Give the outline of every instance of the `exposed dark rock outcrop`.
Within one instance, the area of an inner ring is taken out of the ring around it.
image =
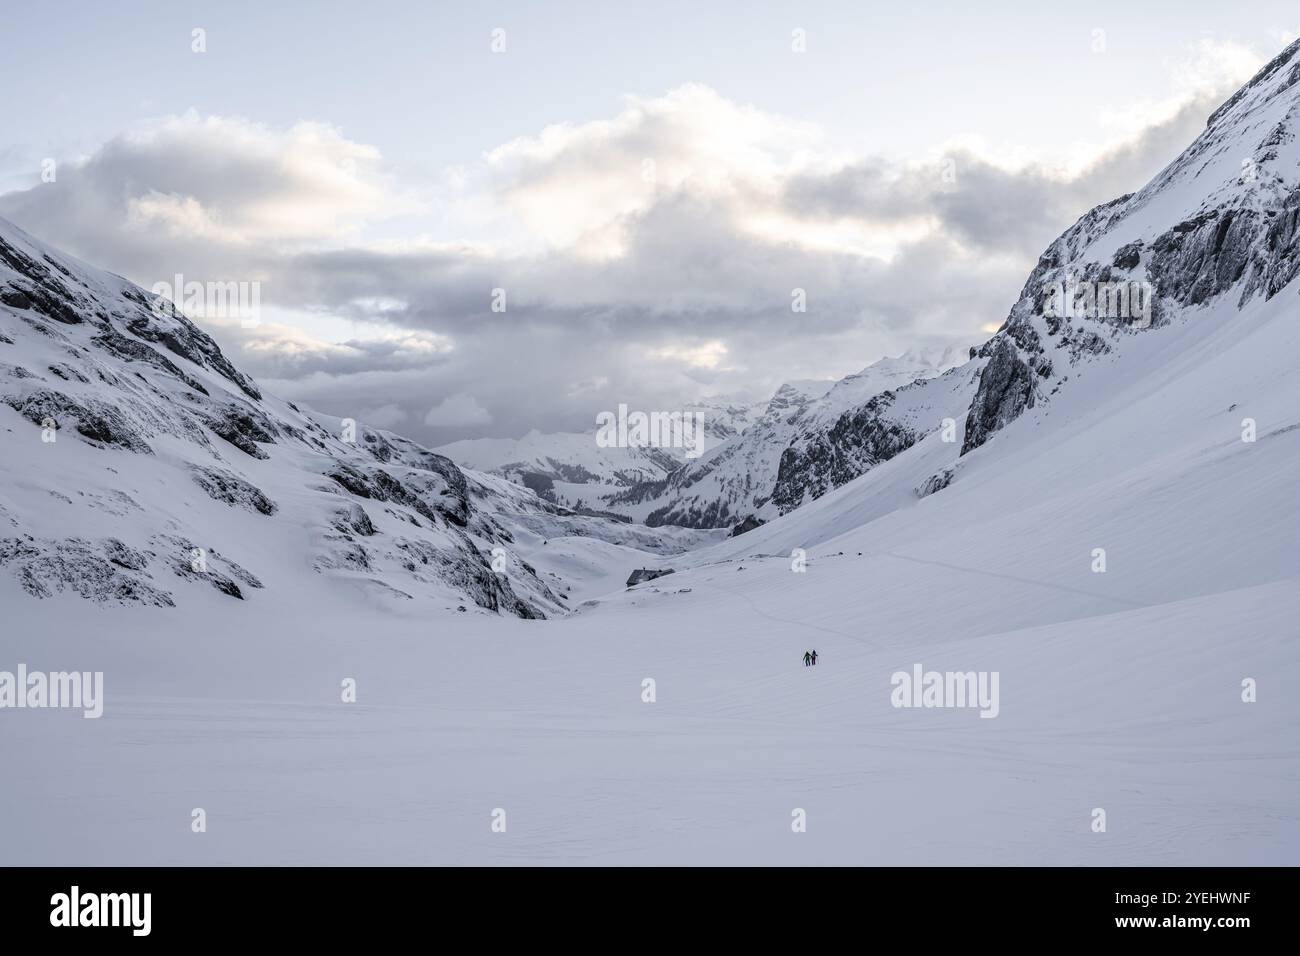
[[[641,583],[674,573],[674,569],[668,568],[666,569],[638,569],[632,572],[627,581],[626,587],[630,588]]]
[[[895,392],[885,391],[859,408],[842,414],[829,429],[785,450],[781,457],[776,482],[771,499],[783,514],[859,476],[872,467],[895,456],[920,440],[924,434],[890,417],[889,413],[896,400]]]
[[[420,539],[399,538],[393,543],[405,555],[404,568],[419,581],[429,581],[420,573],[424,567],[436,572],[434,578],[438,581],[448,582],[466,592],[479,606],[492,611],[503,611],[524,619],[544,619],[545,615],[515,594],[506,576],[495,572],[483,561],[462,560]]]
[[[1216,210],[1194,219],[1176,224],[1152,243],[1148,272],[1160,296],[1184,306],[1199,305],[1224,292],[1240,280],[1250,260],[1252,245],[1259,236],[1259,217],[1252,211]]]
[[[1300,189],[1290,194],[1280,209],[1270,211],[1262,241],[1253,249],[1242,294],[1242,303],[1259,293],[1270,299],[1300,275]]]
[[[335,527],[345,533],[351,532],[363,536],[372,536],[377,533],[374,525],[365,509],[360,504],[352,503],[336,512]]]
[[[962,449],[964,454],[980,446],[996,431],[1017,418],[1025,409],[1033,407],[1036,395],[1035,375],[1028,363],[1021,358],[1017,347],[1008,336],[989,341],[983,352],[989,359],[980,374],[979,384],[966,421]]]
[[[28,593],[39,598],[48,598],[59,592],[72,591],[85,599],[100,603],[142,604],[160,607],[173,607],[175,603],[170,594],[151,584],[147,570],[148,556],[110,537],[96,542],[74,537],[52,540],[37,539],[30,535],[0,539],[0,567],[9,567],[21,587]]]
[[[20,289],[6,287],[0,290],[0,302],[15,309],[24,310],[30,309],[32,305],[30,298]]]
[[[46,433],[27,436],[33,442],[80,438],[97,447],[126,449],[153,456],[127,471],[113,456],[63,475],[58,451],[32,454],[34,468],[49,466],[47,496],[21,520],[0,504],[0,523],[11,536],[0,547],[0,562],[26,590],[41,597],[71,590],[89,599],[172,606],[174,596],[155,581],[181,578],[245,601],[262,582],[234,561],[185,537],[207,498],[266,517],[256,523],[257,554],[269,547],[307,548],[316,568],[362,578],[368,590],[410,600],[417,596],[391,585],[389,578],[419,581],[430,595],[463,594],[485,609],[535,619],[564,602],[529,564],[508,551],[506,569],[497,572],[499,548],[512,542],[511,523],[493,509],[513,513],[515,502],[499,488],[484,489],[483,507],[472,501],[469,479],[450,460],[402,437],[366,429],[355,443],[294,406],[264,399],[253,382],[234,368],[214,341],[173,306],[120,278],[62,257],[0,220],[0,339],[13,362],[0,362],[0,400]],[[88,525],[122,531],[122,538],[72,538],[25,532],[85,517]],[[307,493],[293,496],[291,518],[259,486],[261,476],[295,480]],[[338,489],[390,505],[372,514],[355,501],[341,503],[332,494]],[[260,465],[230,454],[225,442],[254,459],[269,460],[272,445],[284,448],[274,464]],[[128,533],[147,535],[148,549],[131,547]],[[315,480],[323,473],[335,479],[328,489]]]
[[[199,382],[182,371],[171,361],[141,341],[123,335],[112,328],[107,328],[91,341],[111,354],[120,358],[127,362],[143,362],[171,375],[201,394],[208,395],[208,390]]]
[[[156,537],[153,541],[163,552],[166,561],[176,575],[189,580],[205,582],[223,594],[241,600],[245,600],[240,584],[253,589],[263,589],[263,583],[250,572],[214,549],[200,547],[182,536],[165,534]]]
[[[48,370],[55,376],[65,381],[74,381],[83,384],[89,384],[91,380],[74,366],[68,363],[56,363],[49,365]]]
[[[457,495],[454,486],[449,486],[440,472],[426,473],[409,471],[400,479],[386,470],[377,468],[364,469],[360,466],[339,463],[328,475],[348,492],[359,497],[400,504],[412,509],[436,525],[440,522],[467,528],[471,511],[468,496]],[[459,486],[465,487],[463,474],[457,468],[456,473],[460,477]]]
[[[255,486],[229,471],[209,467],[192,466],[193,480],[214,500],[269,516],[276,512],[278,506]]]
[[[56,321],[69,325],[79,325],[85,320],[76,306],[80,299],[64,282],[58,273],[47,262],[35,260],[0,237],[0,262],[29,282],[22,288],[8,288],[0,300],[13,308],[36,311]]]
[[[264,413],[250,407],[231,403],[226,405],[205,407],[202,415],[206,424],[219,436],[252,457],[263,460],[270,457],[258,444],[275,444],[274,426]]]
[[[1112,261],[1115,268],[1130,272],[1140,264],[1143,244],[1140,240],[1125,245],[1118,249]]]
[[[467,481],[464,474],[456,464],[447,458],[404,438],[379,433],[366,429],[361,436],[360,446],[381,462],[397,464],[438,476],[444,484],[437,489],[439,498],[437,509],[455,524],[464,527],[468,521],[471,509]]]
[[[50,421],[58,431],[70,422],[81,436],[93,443],[117,447],[143,454],[152,454],[152,449],[134,425],[115,407],[95,399],[76,400],[61,392],[42,389],[25,395],[4,397],[3,401],[33,423],[43,427]]]
[[[702,507],[683,508],[675,503],[656,509],[648,514],[645,523],[650,527],[658,527],[670,524],[696,528],[710,528],[725,527],[734,523],[741,517],[734,513],[727,502],[718,500],[705,503]]]
[[[1300,49],[1300,45],[1293,43],[1263,67],[1249,83],[1240,89],[1211,114],[1207,121],[1207,129],[1213,127],[1236,107],[1244,99],[1252,92],[1273,77],[1293,60]],[[1295,85],[1300,78],[1300,64],[1297,64],[1280,88],[1279,93]]]
[[[914,490],[918,498],[923,498],[942,490],[950,485],[955,477],[955,470],[950,468],[930,476],[919,486]]]
[[[261,393],[252,380],[236,369],[223,354],[216,342],[175,309],[168,309],[166,314],[160,314],[157,302],[149,299],[142,290],[130,288],[123,292],[124,296],[135,301],[140,308],[140,314],[126,323],[127,331],[144,340],[161,344],[176,355],[215,372],[235,385],[246,395],[255,401],[261,401]]]
[[[650,527],[673,525],[695,528],[729,528],[766,504],[771,496],[779,451],[789,444],[795,422],[816,403],[815,395],[805,388],[785,383],[773,394],[760,418],[735,440],[729,441],[701,458],[672,466],[664,479],[640,481],[603,500],[612,507],[641,505],[664,497],[669,501],[651,509],[644,520]]]

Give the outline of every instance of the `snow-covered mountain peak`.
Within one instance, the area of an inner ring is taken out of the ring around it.
[[[231,363],[212,339],[180,311],[125,280],[60,254],[0,219],[0,567],[20,589],[41,599],[67,591],[95,601],[171,606],[196,600],[206,584],[225,598],[256,600],[256,593],[308,594],[313,579],[326,578],[386,604],[465,610],[466,605],[527,618],[565,612],[566,580],[523,559],[530,542],[575,535],[625,549],[629,566],[651,554],[682,549],[689,541],[632,532],[616,521],[580,516],[548,504],[523,488],[504,488],[401,436],[313,412],[266,395]]]

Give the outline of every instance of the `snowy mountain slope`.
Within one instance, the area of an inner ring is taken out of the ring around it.
[[[166,607],[185,602],[195,587],[212,586],[231,598],[261,601],[264,590],[298,593],[304,571],[362,591],[373,601],[408,600],[454,608],[464,601],[489,610],[531,618],[564,611],[564,601],[512,548],[511,517],[499,521],[494,512],[518,512],[523,496],[534,500],[531,527],[569,528],[565,512],[519,489],[507,499],[440,456],[403,438],[360,426],[351,442],[339,420],[311,414],[263,393],[230,364],[212,340],[184,316],[127,282],[55,252],[7,223],[0,222],[0,543],[0,564],[30,595],[45,598],[65,589],[97,602],[135,602]],[[613,523],[587,519],[584,534],[662,546],[651,534],[631,536]]]
[[[554,483],[585,484],[619,487],[645,480],[656,480],[678,466],[679,458],[672,453],[676,449],[649,447],[625,448],[602,448],[597,444],[595,433],[543,433],[533,430],[520,439],[467,439],[439,447],[437,451],[464,467],[499,474],[564,504],[554,493]]]
[[[1226,582],[1248,585],[1300,573],[1296,536],[1300,515],[1287,478],[1300,472],[1294,453],[1300,430],[1299,238],[1300,154],[1292,129],[1300,114],[1300,44],[1293,44],[1211,117],[1204,134],[1143,191],[1091,211],[1046,251],[1006,324],[967,366],[897,393],[858,434],[891,423],[898,396],[950,387],[974,398],[951,443],[934,429],[869,470],[766,526],[692,555],[693,565],[759,554],[781,554],[818,545],[851,553],[905,546],[922,514],[960,528],[967,542],[950,553],[972,552],[1003,535],[1038,537],[1037,523],[1068,544],[1057,556],[1026,548],[1007,569],[1030,577],[1047,566],[1064,573],[1088,540],[1126,540],[1137,551],[1124,576],[1172,599]],[[1156,294],[1152,326],[1077,318],[1070,324],[1044,312],[1044,294],[1061,275],[1118,275],[1117,258],[1127,275],[1148,273]],[[796,444],[781,463],[784,472],[812,456]],[[862,446],[827,434],[819,446],[836,452]],[[1186,566],[1168,561],[1171,548],[1196,554]],[[1092,511],[1081,506],[1089,494],[1101,497]],[[1012,525],[1006,509],[1020,510],[1025,518]],[[1230,504],[1248,493],[1255,501]]]
[[[884,391],[937,375],[945,367],[954,364],[951,349],[932,353],[910,351],[899,357],[882,359],[856,374],[835,383],[819,396],[794,385],[783,386],[771,399],[761,418],[749,429],[694,462],[687,462],[661,482],[648,482],[604,498],[605,506],[612,511],[628,514],[653,526],[672,524],[703,528],[730,527],[753,514],[767,519],[778,512],[769,504],[782,453],[798,436],[814,433],[835,421],[843,412]]]
[[[1138,262],[1164,276],[1159,320],[1149,329],[1078,320],[1052,330],[1031,304],[971,364],[919,385],[900,386],[877,413],[942,407],[912,393],[966,399],[951,443],[936,425],[906,447],[747,534],[670,558],[675,573],[607,596],[560,620],[524,621],[482,613],[431,618],[414,602],[366,603],[347,587],[306,591],[312,601],[233,601],[213,588],[194,589],[182,621],[143,606],[26,599],[16,578],[0,574],[8,653],[31,668],[104,670],[105,716],[85,722],[76,711],[15,711],[0,738],[0,764],[9,769],[0,826],[6,862],[53,864],[439,864],[1294,865],[1300,856],[1300,695],[1300,534],[1300,330],[1285,208],[1263,205],[1236,282],[1191,304],[1175,293],[1221,271],[1231,226],[1192,264],[1187,228],[1148,253],[1188,211],[1231,181],[1214,178],[1201,152],[1174,200],[1156,192],[1113,222],[1120,236],[1085,227],[1054,264],[1142,240]],[[999,674],[998,717],[983,720],[973,707],[896,708],[892,676],[915,668]],[[1251,139],[1279,113],[1267,93],[1290,74],[1284,63],[1229,104]],[[465,474],[469,506],[517,494],[499,509],[551,516],[550,507],[497,477]],[[581,565],[571,604],[604,586],[597,567]],[[71,442],[88,475],[113,453]],[[196,836],[188,827],[192,807],[206,808],[210,831]],[[548,547],[513,532],[530,565]],[[847,427],[824,449],[854,452]],[[358,702],[340,702],[342,679],[356,680]],[[391,438],[388,461],[420,453]],[[1069,349],[1090,330],[1106,348]],[[1016,363],[1053,366],[1025,382]],[[794,547],[807,549],[807,571],[791,567]],[[51,508],[33,495],[14,514]],[[926,480],[951,469],[951,480],[937,492]],[[583,558],[558,550],[552,570]],[[508,814],[505,833],[491,829],[496,809]],[[815,669],[799,662],[810,647],[821,654]]]
[[[1272,300],[1216,301],[1201,322],[1169,324],[1087,367],[1088,383],[1023,416],[961,461],[962,476],[942,492],[917,499],[913,486],[953,449],[932,435],[852,482],[744,536],[692,553],[674,574],[607,597],[573,617],[539,622],[457,615],[451,628],[396,605],[380,617],[342,591],[321,595],[309,630],[298,626],[291,610],[198,593],[188,641],[146,608],[108,606],[86,627],[85,602],[10,601],[0,578],[16,658],[37,669],[75,666],[105,670],[109,706],[90,734],[78,714],[44,714],[0,739],[0,761],[14,769],[5,818],[24,821],[5,837],[8,861],[68,863],[405,863],[1253,865],[1294,863],[1300,850],[1300,766],[1294,746],[1300,699],[1289,691],[1300,679],[1300,495],[1300,329],[1290,287]],[[895,709],[891,675],[919,664],[939,670],[999,672],[999,714],[986,721],[971,709]],[[211,832],[196,840],[185,827],[191,806],[207,809]],[[88,808],[59,798],[81,787],[102,795]],[[357,680],[359,703],[338,703],[341,678]],[[789,548],[808,548],[807,572],[792,572]],[[493,808],[508,811],[507,833],[490,832]],[[1240,440],[1244,416],[1258,420],[1258,441]],[[1258,702],[1242,701],[1244,678],[1259,681]],[[807,813],[807,833],[790,831],[795,808]],[[1091,830],[1096,807],[1109,814],[1104,835]],[[1092,570],[1096,547],[1107,549],[1107,571]],[[820,651],[816,669],[798,662],[806,648]],[[645,679],[655,681],[655,703],[642,702]]]
[[[1300,146],[1296,141],[1300,93],[1300,58],[1294,43],[1209,119],[1205,132],[1142,191],[1092,209],[1044,252],[1002,328],[954,376],[896,389],[845,413],[832,426],[800,434],[781,457],[771,503],[783,514],[853,479],[934,433],[962,406],[962,444],[922,483],[927,491],[940,490],[953,478],[959,457],[979,447],[1029,409],[1044,407],[1077,385],[1085,370],[1106,355],[1127,355],[1143,337],[1169,322],[1201,321],[1195,310],[1224,295],[1240,306],[1255,297],[1275,296],[1300,270],[1298,244],[1300,210]]]
[[[520,439],[468,439],[441,446],[436,450],[464,467],[501,475],[538,493],[543,498],[568,507],[601,510],[604,499],[634,485],[660,481],[689,460],[683,442],[657,447],[600,447],[594,426],[591,432],[542,433],[534,429]],[[704,430],[703,447],[706,451],[743,432],[760,417],[767,406],[719,397],[683,404],[681,412],[701,415]],[[820,384],[825,388],[829,383],[804,383],[798,386],[800,393],[814,394]]]
[[[993,441],[962,458],[957,479],[941,493],[917,497],[917,484],[953,452],[934,435],[837,490],[748,534],[691,554],[692,566],[774,555],[767,559],[788,569],[792,548],[806,548],[815,567],[821,554],[860,566],[863,581],[875,581],[881,554],[963,566],[976,576],[989,569],[1014,580],[1056,580],[1116,601],[1168,601],[1300,575],[1300,497],[1293,493],[1294,476],[1300,473],[1300,327],[1290,289],[1285,296],[1253,301],[1240,310],[1226,298],[1202,313],[1205,321],[1169,325],[1146,334],[1129,356],[1106,356],[1088,369],[1086,387],[1061,392],[1049,408],[1032,410],[1010,425]],[[1107,548],[1108,572],[1091,573],[1092,550]],[[1074,601],[1090,597],[1063,592],[1053,613],[1068,614]],[[1255,421],[1257,441],[1243,441],[1243,420]]]
[[[511,528],[510,553],[537,570],[538,575],[573,608],[580,602],[623,588],[631,571],[641,567],[660,567],[682,562],[686,553],[721,540],[726,532],[673,527],[651,528],[641,524],[610,520],[600,516],[576,513],[554,506],[503,477],[471,471],[467,473],[471,500]]]
[[[706,450],[743,432],[758,420],[766,410],[768,402],[751,400],[733,396],[717,396],[684,403],[683,412],[698,412],[703,418],[706,436]],[[794,382],[792,386],[802,393],[816,394],[828,384],[817,380],[807,380]]]
[[[1050,288],[1072,276],[1095,282],[1149,281],[1155,289],[1153,324],[1201,320],[1199,309],[1224,295],[1240,306],[1257,297],[1272,298],[1299,273],[1297,218],[1300,213],[1300,145],[1295,141],[1300,109],[1300,45],[1293,44],[1210,118],[1202,135],[1143,190],[1092,210],[1045,251],[1002,331],[980,353],[990,359],[969,417],[963,451],[977,447],[1010,418],[1050,396],[1067,381],[1071,367],[1099,352],[1130,347],[1129,337],[1116,332],[1148,330],[1133,325],[1075,329],[1045,308]]]

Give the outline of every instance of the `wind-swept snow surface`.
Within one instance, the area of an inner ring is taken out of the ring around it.
[[[7,584],[8,654],[34,669],[104,670],[107,701],[99,721],[59,711],[6,712],[0,755],[11,781],[4,791],[9,862],[513,863],[1294,864],[1300,845],[1296,620],[1300,620],[1300,423],[1294,403],[1300,336],[1290,301],[1274,300],[1149,341],[1177,353],[1159,374],[1133,379],[1099,368],[1107,399],[1094,407],[1054,405],[1052,431],[1025,416],[968,461],[970,473],[943,491],[917,500],[902,457],[766,527],[690,556],[712,561],[618,593],[566,620],[531,622],[453,613],[413,616],[360,608],[340,594],[279,611],[205,592],[193,611],[114,607],[91,614],[74,598],[35,602]],[[920,664],[926,670],[999,674],[998,716],[984,720],[976,708],[894,708],[892,675]],[[912,502],[873,519],[869,503],[893,488]],[[1259,421],[1258,441],[1242,442],[1239,422],[1248,412]],[[191,809],[207,811],[207,833],[190,832]],[[792,571],[791,549],[807,546],[807,571]],[[341,702],[344,679],[356,680],[357,703]],[[506,832],[492,832],[494,810],[505,810]],[[807,832],[793,832],[794,810],[806,812]],[[1106,572],[1095,572],[1094,549],[1106,549]],[[1244,680],[1256,682],[1257,701],[1243,701]],[[800,656],[815,647],[818,667],[803,668]],[[1093,832],[1097,809],[1105,810],[1106,832]]]
[[[4,611],[0,696],[8,673],[104,672],[103,716],[37,706],[0,709],[0,858],[9,863],[393,863],[1296,864],[1300,851],[1300,187],[1298,42],[1211,117],[1205,134],[1143,191],[1091,211],[1046,251],[1001,330],[965,365],[867,395],[779,448],[752,446],[755,458],[778,464],[769,521],[741,535],[633,524],[564,510],[500,476],[475,473],[397,436],[362,428],[355,446],[337,438],[342,424],[263,396],[194,326],[154,316],[122,281],[69,261],[5,226],[0,297],[0,604]],[[1151,324],[1047,313],[1046,290],[1070,278],[1152,282]],[[740,470],[686,509],[720,515],[773,477]],[[191,542],[211,542],[212,575],[177,564]],[[717,448],[702,468],[758,433],[759,422]],[[60,420],[53,448],[37,437],[47,416]],[[627,573],[667,572],[625,589]]]
[[[794,575],[781,560],[659,578],[631,599],[570,621],[524,623],[459,616],[398,622],[331,607],[274,622],[242,605],[213,624],[119,608],[76,623],[23,604],[6,649],[33,668],[104,670],[106,713],[97,721],[66,711],[9,712],[2,738],[6,863],[628,863],[1087,864],[1294,863],[1300,842],[1296,740],[1296,579],[1152,605],[1048,576],[1030,580],[998,570],[1002,553],[969,570],[906,555],[815,557],[806,575]],[[1000,672],[999,716],[983,720],[974,709],[893,709],[889,675],[917,664],[939,670]],[[1258,678],[1259,703],[1242,703],[1240,681]],[[357,703],[340,702],[343,679],[356,680]],[[190,832],[195,807],[206,812],[207,833]],[[816,669],[797,660],[807,646],[821,653]],[[1091,831],[1097,807],[1107,811],[1107,832]],[[792,832],[792,812],[806,811],[807,832]],[[655,703],[642,702],[646,678],[655,680]],[[490,829],[497,809],[505,810],[506,832]]]

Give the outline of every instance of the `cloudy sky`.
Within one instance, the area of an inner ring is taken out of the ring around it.
[[[213,316],[201,320],[240,365],[281,396],[430,442],[592,427],[597,412],[618,406],[665,410],[707,395],[765,396],[784,380],[839,377],[904,349],[976,344],[1001,322],[1042,248],[1091,206],[1138,188],[1194,138],[1212,109],[1298,33],[1300,14],[1287,2],[1070,3],[874,3],[526,2],[96,2],[11,5],[6,12],[4,137],[0,140],[0,214],[41,238],[148,287],[181,273],[187,280],[260,282],[262,313],[256,329]],[[805,290],[806,312],[791,311],[793,289]]]

